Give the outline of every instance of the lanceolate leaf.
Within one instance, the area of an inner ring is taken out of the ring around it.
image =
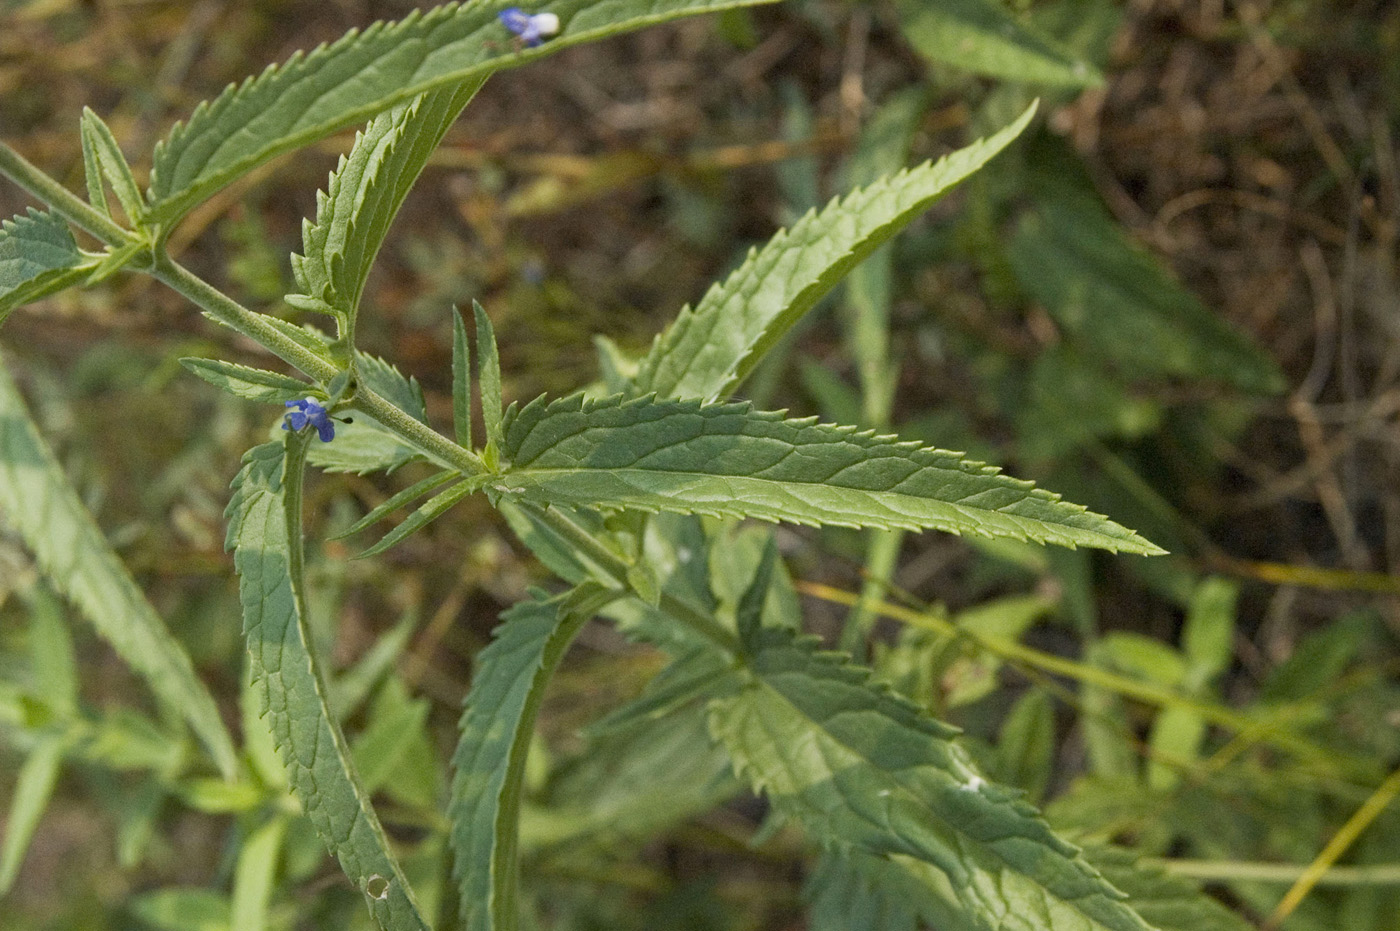
[[[789,230],[780,232],[723,282],[713,286],[694,309],[686,308],[659,338],[642,364],[635,382],[639,393],[655,392],[663,397],[716,399],[728,395],[787,330],[860,261],[1000,151],[1022,132],[1034,113],[1034,105],[1015,122],[986,140],[979,141],[942,159],[885,178],[803,217]]]
[[[277,403],[307,397],[313,386],[285,375],[222,361],[191,357],[179,359],[182,366],[200,378],[236,397],[257,401]]]
[[[552,0],[530,11],[556,13],[561,23],[560,33],[537,48],[517,48],[496,16],[504,3],[448,4],[421,15],[416,12],[396,23],[380,23],[273,67],[237,86],[229,86],[218,98],[197,108],[186,124],[178,124],[156,150],[148,197],[152,221],[169,224],[237,177],[273,157],[324,137],[342,127],[355,124],[423,93],[445,87],[479,86],[494,70],[518,66],[572,45],[684,16],[748,5],[760,0]]]
[[[17,307],[80,282],[100,263],[100,257],[83,255],[67,224],[56,216],[30,208],[27,214],[0,223],[0,324]]]
[[[590,617],[619,594],[589,583],[548,601],[540,596],[516,606],[504,614],[491,645],[481,652],[461,723],[461,737],[453,762],[455,772],[449,812],[463,927],[469,931],[514,931],[516,915],[518,816],[525,761],[543,691],[569,643]]]
[[[475,476],[462,481],[431,499],[373,545],[360,554],[360,558],[372,556],[384,551],[425,526],[443,514],[459,501],[477,490],[484,482],[484,476]]]
[[[503,441],[502,432],[502,415],[503,409],[502,376],[498,348],[490,318],[478,302],[472,301],[476,331],[478,385],[487,441],[499,448]]]
[[[326,685],[307,625],[302,592],[300,494],[302,456],[294,456],[289,470],[286,445],[275,442],[255,447],[244,456],[244,466],[233,483],[234,493],[228,508],[229,527],[226,545],[234,550],[244,616],[244,631],[255,681],[292,786],[319,835],[363,896],[378,926],[386,931],[423,931],[427,928],[371,804],[355,773],[348,746],[328,707]],[[288,443],[305,444],[309,439],[289,434]]]
[[[784,420],[780,413],[755,412],[747,403],[704,405],[697,401],[589,400],[578,395],[548,403],[542,397],[521,409],[512,408],[505,427],[505,457],[509,464],[496,487],[540,504],[752,517],[805,524],[943,530],[1150,554],[1161,550],[1122,526],[957,454],[807,420]]]
[[[1170,376],[1219,380],[1247,391],[1276,394],[1287,385],[1275,361],[1230,326],[1172,278],[1156,259],[1133,243],[1091,192],[1054,182],[1042,184],[1036,210],[1025,215],[1011,244],[1010,257],[1013,269],[1025,290],[1045,307],[1070,341],[1133,379]]]
[[[142,677],[165,706],[186,721],[209,750],[221,771],[230,778],[237,768],[235,750],[210,693],[197,676],[188,655],[151,606],[82,503],[30,419],[16,387],[0,365],[0,518],[22,536],[55,588],[73,602],[117,652]]]
[[[358,138],[349,155],[342,158],[325,192],[319,193],[316,223],[306,222],[303,230],[304,256],[293,256],[292,265],[301,293],[341,321],[341,337],[353,345],[354,323],[362,291],[372,264],[396,214],[436,146],[480,85],[473,83],[435,90],[378,116]]]
[[[1103,78],[1092,65],[1077,59],[1051,39],[1018,19],[998,0],[940,0],[936,3],[904,0],[900,4],[900,21],[906,38],[920,54],[932,61],[977,73],[1030,83],[1078,87],[1101,84]]]
[[[453,333],[452,372],[453,376],[453,413],[454,437],[458,445],[469,450],[473,448],[470,361],[469,342],[466,329],[459,310],[454,306],[452,313]]]
[[[96,193],[92,189],[93,172],[99,173],[110,185],[131,222],[138,223],[143,219],[144,203],[129,165],[112,132],[105,122],[91,108],[84,108],[81,124],[85,165],[85,175],[89,180],[89,197]],[[93,204],[105,213],[107,209],[105,195],[100,194]]]
[[[363,517],[348,528],[336,535],[336,539],[347,537],[367,528],[401,507],[444,484],[456,477],[456,473],[449,471],[443,471],[419,481],[397,493],[375,507]]]
[[[962,909],[990,928],[1024,927],[1047,931],[1147,931],[1148,926],[1072,845],[1056,836],[1016,791],[987,782],[952,739],[956,731],[925,716],[915,705],[868,680],[868,671],[851,665],[844,654],[827,654],[783,631],[768,630],[764,646],[749,657],[750,684],[735,695],[712,703],[712,730],[730,751],[736,766],[784,812],[822,841],[846,843],[877,856],[906,856],[935,867],[945,877]]]

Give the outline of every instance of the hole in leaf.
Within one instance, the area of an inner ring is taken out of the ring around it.
[[[386,899],[389,891],[390,884],[389,880],[377,874],[373,874],[365,881],[365,893],[375,900],[381,900]]]

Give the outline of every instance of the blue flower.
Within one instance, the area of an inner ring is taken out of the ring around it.
[[[285,406],[294,409],[285,415],[283,429],[299,431],[309,425],[315,427],[322,442],[329,442],[334,438],[335,432],[334,424],[326,408],[312,396],[301,400],[286,401]]]
[[[559,19],[556,14],[547,12],[534,15],[527,14],[518,7],[510,7],[498,13],[499,21],[527,47],[538,47],[544,39],[557,34],[559,30]]]

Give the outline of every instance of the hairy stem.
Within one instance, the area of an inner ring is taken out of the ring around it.
[[[320,382],[327,382],[341,372],[333,363],[300,344],[270,324],[265,317],[246,308],[163,254],[157,257],[151,275],[193,302],[212,318],[258,343],[291,365]]]
[[[456,469],[466,475],[479,475],[489,471],[480,457],[422,423],[362,384],[358,389],[351,404],[353,408],[368,414],[407,443],[435,459],[442,465]]]
[[[21,155],[6,143],[0,141],[0,172],[37,199],[46,204],[57,214],[110,246],[119,247],[135,241],[134,235],[85,202]]]

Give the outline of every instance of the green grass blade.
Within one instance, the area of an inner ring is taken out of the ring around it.
[[[376,117],[358,137],[349,155],[342,158],[324,193],[318,193],[316,222],[303,224],[303,254],[291,257],[300,294],[339,320],[342,340],[353,346],[356,316],[366,280],[376,256],[401,206],[440,140],[480,86],[480,80],[429,92]]]
[[[481,82],[493,71],[518,66],[578,44],[681,17],[749,5],[758,0],[554,0],[532,9],[531,13],[553,12],[561,19],[561,33],[536,48],[517,49],[496,16],[504,3],[449,4],[393,23],[379,23],[268,69],[197,108],[186,123],[178,124],[156,150],[148,195],[151,220],[168,225],[238,177],[279,154],[291,151],[432,90]]]
[[[224,775],[231,778],[237,769],[235,749],[210,692],[200,680],[184,647],[172,636],[73,489],[28,414],[18,390],[0,364],[0,519],[17,531],[31,549],[50,583],[76,606],[171,712],[187,721]]]
[[[100,264],[100,257],[86,256],[80,251],[68,225],[57,216],[30,208],[28,213],[0,223],[0,324],[17,307],[82,282]]]
[[[822,841],[849,844],[877,856],[911,858],[941,871],[966,916],[987,928],[1011,927],[1029,920],[1038,931],[1148,931],[1149,927],[1123,900],[1123,895],[1084,860],[1077,848],[1056,836],[1016,791],[986,781],[953,739],[957,731],[928,718],[918,707],[870,680],[868,670],[852,665],[844,654],[819,653],[814,642],[771,629],[749,662],[750,682],[739,694],[712,702],[712,730],[731,752],[737,770],[768,795],[777,808]]]
[[[21,596],[28,602],[31,617],[30,640],[31,666],[35,680],[41,687],[41,699],[59,717],[74,717],[78,714],[79,694],[79,673],[72,637],[59,601],[43,587],[35,586]]]
[[[723,282],[712,287],[693,310],[687,307],[658,339],[642,363],[635,383],[640,393],[655,392],[664,397],[716,399],[728,396],[790,327],[854,267],[907,224],[998,153],[1024,130],[1035,111],[1034,105],[1017,120],[994,135],[939,160],[888,177],[836,200],[820,211],[810,213],[755,252]]]
[[[244,841],[237,860],[232,891],[230,928],[239,931],[266,931],[281,851],[289,820],[284,816],[276,816],[251,833]]]
[[[538,597],[506,611],[490,645],[480,654],[461,724],[461,738],[454,756],[454,776],[449,814],[463,928],[467,931],[514,931],[516,920],[518,817],[525,762],[543,692],[565,650],[584,623],[619,593],[587,582],[567,594],[546,600]]]
[[[0,897],[6,895],[12,888],[43,812],[47,806],[57,780],[64,751],[63,739],[59,737],[48,737],[37,744],[20,767],[5,827],[3,844],[0,848]]]
[[[1089,63],[1078,59],[1052,39],[1022,21],[997,0],[940,0],[936,3],[904,0],[899,4],[900,23],[906,39],[919,53],[930,61],[981,74],[1027,83],[1071,87],[1095,86],[1102,83],[1102,75]]]
[[[347,741],[332,717],[323,671],[313,648],[303,603],[301,520],[301,481],[307,437],[288,434],[288,445],[275,441],[250,450],[233,485],[227,544],[234,552],[247,642],[255,681],[292,786],[319,835],[363,897],[377,925],[385,931],[426,931],[427,927],[374,810],[356,775]]]
[[[1148,554],[1162,551],[1121,525],[958,454],[807,420],[784,420],[781,413],[756,412],[746,403],[703,405],[699,401],[591,400],[577,395],[547,403],[543,397],[513,412],[506,425],[504,451],[509,465],[496,487],[539,504],[751,517],[804,524],[941,530]]]

